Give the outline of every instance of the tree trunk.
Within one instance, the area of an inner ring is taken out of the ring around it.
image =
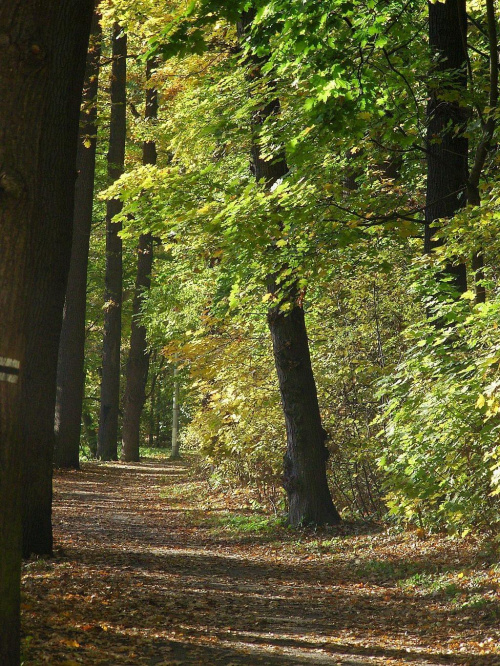
[[[495,0],[486,0],[486,9],[488,32],[488,43],[490,67],[489,80],[489,92],[488,109],[485,113],[486,120],[482,122],[482,137],[477,145],[468,183],[468,203],[473,206],[481,206],[480,189],[480,181],[488,155],[491,150],[497,123],[499,91],[499,61],[498,57],[499,51]],[[484,303],[486,299],[486,290],[483,283],[484,277],[484,251],[480,249],[473,253],[472,262],[472,268],[475,278],[476,303]]]
[[[268,311],[268,323],[272,339],[274,356],[287,432],[287,449],[284,459],[284,487],[288,496],[289,509],[288,516],[290,524],[295,527],[308,524],[322,525],[339,523],[341,519],[332,501],[326,477],[326,463],[328,452],[325,446],[326,434],[322,426],[315,381],[312,368],[303,309],[296,285],[292,285],[285,294],[277,288],[274,276],[268,278],[268,290],[279,304]],[[263,159],[259,142],[262,128],[268,118],[280,112],[279,100],[275,99],[254,113],[251,158],[253,172],[258,183],[263,182],[269,189],[288,174],[288,167],[284,153],[270,161]],[[245,12],[238,29],[241,39],[253,19],[253,12]],[[262,62],[255,58],[252,65],[252,79],[259,75]],[[283,312],[279,307],[285,303],[292,305],[289,312]]]
[[[122,204],[118,199],[107,201],[106,227],[106,276],[104,328],[100,415],[97,456],[102,460],[117,460],[118,423],[120,390],[120,361],[122,294],[122,241],[118,235],[123,225],[113,222],[113,217],[121,212]],[[108,175],[111,182],[118,180],[124,169],[126,130],[126,72],[127,38],[119,24],[115,24],[113,30],[112,51],[113,59],[111,81],[111,111],[108,159]]]
[[[289,315],[280,312],[278,307],[271,309],[268,314],[268,321],[272,337],[275,361],[286,424],[288,445],[284,461],[284,486],[288,496],[290,525],[297,526],[311,524],[336,524],[341,520],[333,504],[327,482],[326,473],[326,461],[329,453],[325,446],[326,434],[322,426],[315,382],[312,370],[303,308],[295,306]]]
[[[88,54],[80,122],[80,133],[77,157],[77,178],[75,190],[75,206],[72,251],[58,361],[57,392],[55,423],[56,444],[55,453],[55,463],[57,467],[78,469],[83,399],[85,377],[84,364],[87,285],[87,274],[92,216],[97,136],[97,105],[98,83],[101,42],[100,14],[95,11],[91,33],[91,42]]]
[[[22,535],[21,520],[21,471],[22,447],[21,387],[15,372],[18,362],[23,369],[25,348],[23,332],[25,293],[23,286],[25,279],[30,211],[29,200],[5,189],[5,174],[0,181],[0,225],[2,229],[2,242],[0,246],[0,310],[2,314],[2,336],[0,342],[0,404],[0,637],[0,663],[12,666],[19,664],[20,618],[20,572]],[[9,104],[5,102],[5,88],[0,78],[0,126],[7,127],[5,111],[14,110],[11,100]],[[32,138],[38,137],[37,127],[25,133],[24,123],[13,123],[9,126],[23,133],[10,135]],[[43,99],[43,94],[34,86],[26,91],[26,101]],[[12,77],[9,82],[16,87],[27,84],[21,77]],[[5,17],[0,8],[0,32],[5,24]],[[2,173],[6,174],[4,161],[0,158]],[[18,165],[14,159],[10,166],[17,171]],[[16,145],[13,156],[19,153]],[[34,164],[38,158],[34,155]],[[27,161],[26,153],[22,156]],[[4,148],[2,141],[0,151]]]
[[[25,373],[25,381],[22,386],[24,431],[25,442],[23,464],[23,556],[47,555],[52,553],[52,469],[55,440],[54,423],[56,392],[57,362],[64,301],[71,253],[73,208],[76,172],[76,141],[74,132],[78,132],[79,113],[84,71],[79,71],[85,64],[89,30],[85,16],[79,16],[83,6],[91,6],[93,2],[80,0],[69,7],[58,7],[56,21],[66,12],[65,21],[84,22],[85,40],[82,44],[82,28],[65,27],[59,41],[65,41],[60,51],[49,55],[44,44],[36,44],[36,58],[48,60],[54,79],[50,86],[40,149],[41,162],[38,177],[39,197],[35,213],[37,221],[32,237],[33,257],[29,269],[30,284]],[[77,66],[78,77],[70,70]],[[83,45],[83,64],[79,62]],[[67,211],[67,202],[71,202],[71,211]]]
[[[155,442],[156,407],[157,391],[157,386],[158,372],[155,372],[151,380],[150,403],[149,426],[149,434],[148,443],[150,448],[154,448]],[[154,361],[156,361],[156,353],[154,350],[153,357]]]
[[[171,453],[170,460],[180,460],[179,443],[179,424],[180,402],[180,391],[179,372],[178,363],[176,362],[174,366],[173,381],[173,397],[172,412],[173,416],[172,421],[172,432]]]
[[[484,261],[483,250],[474,252],[472,257],[471,266],[474,277],[475,289],[475,303],[486,303],[486,290],[483,283],[484,277]]]
[[[458,210],[467,204],[468,162],[468,141],[464,133],[467,122],[467,110],[459,101],[462,97],[459,92],[467,88],[467,21],[465,0],[448,0],[444,2],[429,3],[429,43],[433,55],[440,58],[433,67],[433,74],[437,77],[442,74],[442,82],[431,90],[427,113],[428,122],[427,135],[427,183],[425,224],[425,252],[429,254],[438,243],[434,237],[435,229],[430,226],[436,220],[453,217]],[[462,293],[467,289],[466,268],[464,264],[446,266],[446,274],[452,276],[454,286]],[[454,91],[458,101],[449,101],[450,90]]]
[[[122,456],[125,461],[139,461],[140,431],[140,421],[146,398],[146,388],[149,365],[149,354],[147,350],[146,329],[139,321],[143,304],[151,285],[151,273],[153,261],[153,236],[149,233],[141,235],[139,239],[137,268],[131,328],[130,349],[127,365],[126,386],[124,395],[123,420],[123,452]],[[157,91],[153,88],[147,88],[145,117],[146,121],[156,119],[158,114],[158,100]],[[157,157],[155,141],[143,141],[143,165],[155,165]],[[149,80],[153,67],[153,62],[148,60],[147,71],[147,80]]]
[[[75,164],[79,106],[92,8],[91,0],[67,0],[21,3],[17,0],[3,0],[0,6],[0,58],[2,63],[0,83],[0,225],[2,232],[0,247],[0,310],[2,314],[2,334],[0,342],[0,663],[6,666],[18,666],[20,659],[19,632],[19,603],[20,561],[22,549],[22,500],[34,499],[30,488],[21,486],[34,476],[37,459],[44,461],[52,456],[57,348],[71,244],[71,220],[74,191],[74,175],[71,166]],[[26,398],[42,401],[35,421],[31,421],[36,410],[23,408]],[[28,357],[35,347],[35,336],[38,342],[35,359]],[[46,475],[47,467],[42,463],[38,468],[39,474]],[[43,487],[50,487],[50,471]],[[25,510],[33,505],[25,501]]]

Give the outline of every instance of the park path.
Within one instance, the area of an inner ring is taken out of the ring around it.
[[[210,499],[207,483],[194,477],[187,463],[150,460],[137,464],[85,464],[82,471],[55,474],[54,524],[57,547],[54,560],[32,560],[25,564],[23,595],[24,666],[129,665],[167,666],[177,664],[223,665],[294,664],[396,665],[465,664],[488,666],[500,665],[498,622],[453,612],[446,598],[404,590],[398,582],[406,572],[438,570],[441,562],[464,568],[472,555],[465,550],[440,549],[437,542],[422,543],[403,537],[391,537],[358,527],[338,532],[298,534],[283,528],[245,533],[228,524],[228,515],[240,505],[240,517],[251,516],[242,499],[223,496],[218,504]]]

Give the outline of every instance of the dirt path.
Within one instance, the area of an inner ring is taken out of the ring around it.
[[[60,547],[54,560],[33,560],[25,564],[23,603],[25,666],[41,664],[73,666],[77,664],[136,665],[204,664],[208,665],[301,664],[344,664],[348,665],[443,664],[500,665],[500,601],[495,554],[480,541],[456,542],[406,535],[388,536],[352,527],[329,533],[299,535],[283,528],[262,532],[236,533],[226,520],[238,508],[243,521],[251,513],[241,508],[242,499],[208,500],[206,483],[192,479],[187,465],[150,461],[135,465],[85,465],[82,472],[55,475],[55,534]],[[452,597],[448,585],[457,586]]]

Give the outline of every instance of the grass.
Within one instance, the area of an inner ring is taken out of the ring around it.
[[[160,448],[144,446],[140,446],[140,457],[145,458],[162,460],[170,458],[171,448]],[[80,458],[85,461],[93,461],[95,459],[86,443],[82,443],[80,449]]]
[[[141,446],[140,449],[140,458],[164,459],[168,459],[171,453],[171,448],[156,448]]]
[[[262,515],[255,513],[250,515],[246,514],[229,513],[228,515],[213,516],[214,519],[213,526],[228,529],[240,534],[256,534],[271,533],[276,530],[284,527],[284,522],[280,517]]]

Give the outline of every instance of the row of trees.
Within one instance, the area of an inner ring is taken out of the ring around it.
[[[401,517],[462,530],[479,519],[496,521],[496,469],[495,344],[478,342],[496,307],[495,190],[498,56],[495,8],[448,1],[428,4],[356,4],[308,2],[299,8],[287,2],[227,5],[211,1],[171,7],[170,23],[153,42],[153,52],[168,59],[157,75],[166,108],[157,133],[170,158],[153,169],[132,168],[109,193],[123,200],[124,238],[147,228],[163,241],[168,263],[159,270],[143,315],[152,341],[185,359],[194,388],[186,440],[206,452],[220,477],[231,475],[273,488],[284,480],[291,523],[337,521],[330,493],[339,507],[369,515],[381,508],[381,495]],[[283,433],[274,391],[279,388],[287,427],[287,454],[282,468]],[[268,354],[272,353],[278,377],[271,382]],[[177,285],[168,277],[175,264]],[[266,323],[273,343],[266,343]],[[323,422],[315,396],[319,393]]]
[[[421,521],[421,501],[433,497],[427,509],[446,506],[444,523],[461,522],[469,498],[479,479],[462,469],[476,459],[481,491],[475,494],[479,514],[491,491],[494,420],[474,406],[483,392],[477,370],[474,401],[459,405],[457,419],[431,419],[428,412],[436,398],[426,392],[463,377],[462,356],[448,346],[457,342],[456,317],[468,317],[472,339],[484,325],[486,286],[493,278],[487,308],[493,307],[495,255],[484,220],[493,218],[480,197],[493,175],[497,101],[496,22],[494,7],[481,8],[452,2],[383,7],[360,3],[354,20],[351,6],[310,3],[300,11],[283,4],[225,7],[225,3],[169,4],[169,22],[160,35],[157,26],[164,22],[155,3],[115,2],[105,20],[134,44],[128,92],[127,171],[105,195],[121,212],[112,221],[128,248],[139,239],[155,239],[159,249],[152,289],[145,285],[138,292],[149,296],[136,303],[132,322],[142,322],[138,359],[146,360],[145,345],[171,361],[179,357],[188,385],[186,442],[203,450],[216,474],[262,485],[274,503],[282,480],[288,489],[289,518],[295,523],[339,520],[330,496],[333,490],[336,506],[370,515],[381,510],[384,492],[394,510]],[[139,100],[152,87],[160,97],[160,117],[141,132],[157,145],[159,161],[139,158],[137,125]],[[107,373],[104,361],[99,433],[108,413],[113,415],[109,450],[100,449],[100,456],[116,458],[119,400],[119,365],[114,362],[112,400],[104,401]],[[471,412],[479,422],[475,457],[459,439]],[[105,341],[122,293],[120,286],[106,297]],[[282,469],[283,432],[275,390],[279,389],[285,413],[288,449]],[[451,355],[445,378],[441,361],[422,358],[431,348]],[[430,477],[425,472],[433,448],[436,460],[448,461]],[[143,55],[139,68],[149,61],[147,78],[137,79],[137,52]],[[142,387],[134,412],[135,434],[145,395]],[[128,438],[128,386],[124,396],[124,441]],[[269,353],[273,354],[278,376],[270,381]],[[96,393],[95,373],[88,376],[87,395]],[[100,367],[100,351],[92,351],[89,366]],[[413,376],[429,366],[428,385]],[[346,329],[353,340],[342,349]],[[415,455],[415,443],[422,440],[421,455]],[[115,352],[121,344],[114,325]],[[273,344],[266,343],[266,322]],[[414,346],[419,336],[430,343]],[[465,396],[465,385],[452,390]],[[372,423],[378,413],[382,430]]]
[[[4,320],[0,351],[1,531],[0,582],[0,660],[8,665],[19,662],[19,556],[52,553],[51,484],[54,445],[58,464],[77,467],[82,416],[89,435],[95,421],[86,403],[100,386],[97,456],[108,461],[118,457],[120,403],[123,413],[123,457],[138,460],[142,415],[148,391],[155,398],[164,357],[176,371],[170,382],[177,406],[179,371],[189,382],[186,442],[204,450],[217,474],[255,483],[272,502],[279,501],[275,486],[283,481],[291,525],[337,523],[343,508],[369,515],[385,504],[408,520],[463,530],[482,521],[498,521],[495,493],[499,487],[497,433],[497,224],[496,145],[498,90],[497,15],[492,0],[484,7],[459,0],[433,3],[317,2],[174,2],[160,8],[154,0],[117,0],[94,14],[77,151],[78,110],[93,3],[33,2],[21,12],[13,1],[0,8],[1,101],[0,185],[1,219],[0,296]],[[95,280],[105,242],[105,308]],[[92,198],[106,184],[106,230],[95,223],[103,206]],[[127,364],[121,364],[123,321],[131,322]],[[111,64],[110,105],[105,102],[103,68]],[[72,177],[68,164],[77,164],[76,201]],[[121,404],[120,365],[127,367]],[[105,161],[98,148],[110,141]],[[148,380],[150,356],[156,360]]]
[[[98,130],[97,99],[102,37],[101,16],[97,11],[94,17],[93,42],[87,61],[87,74],[79,146],[79,178],[75,206],[75,230],[73,244],[72,267],[69,278],[59,357],[58,382],[58,399],[56,407],[56,462],[59,466],[78,468],[85,379],[84,354],[86,323],[87,279],[96,167],[96,153]],[[121,223],[113,221],[122,208],[117,199],[109,199],[106,206],[105,278],[106,282],[99,431],[95,453],[103,460],[116,460],[118,455],[118,423],[120,399],[120,358],[122,331],[123,255],[120,235]],[[137,320],[144,294],[149,285],[153,253],[152,236],[144,233],[139,240],[137,274],[131,326],[131,339],[124,404],[124,456],[126,460],[139,460],[139,420],[144,403],[149,356],[146,348],[145,329]],[[127,36],[120,25],[114,22],[111,43],[111,101],[109,121],[109,149],[107,155],[107,175],[111,183],[123,173],[125,157],[127,102],[126,86],[127,58]],[[155,89],[147,89],[146,118],[153,119],[157,114],[157,97]],[[143,164],[154,164],[156,160],[155,141],[143,141]],[[151,71],[151,62],[148,67],[148,76]]]
[[[1,94],[0,115],[0,222],[2,230],[0,284],[2,318],[1,341],[2,370],[0,385],[0,536],[0,662],[10,665],[19,663],[19,597],[22,532],[35,531],[40,518],[42,531],[50,517],[39,511],[33,498],[51,475],[57,356],[64,298],[71,248],[71,225],[74,191],[74,169],[68,166],[75,164],[79,109],[92,9],[91,0],[60,2],[3,2],[0,8],[0,88]]]

